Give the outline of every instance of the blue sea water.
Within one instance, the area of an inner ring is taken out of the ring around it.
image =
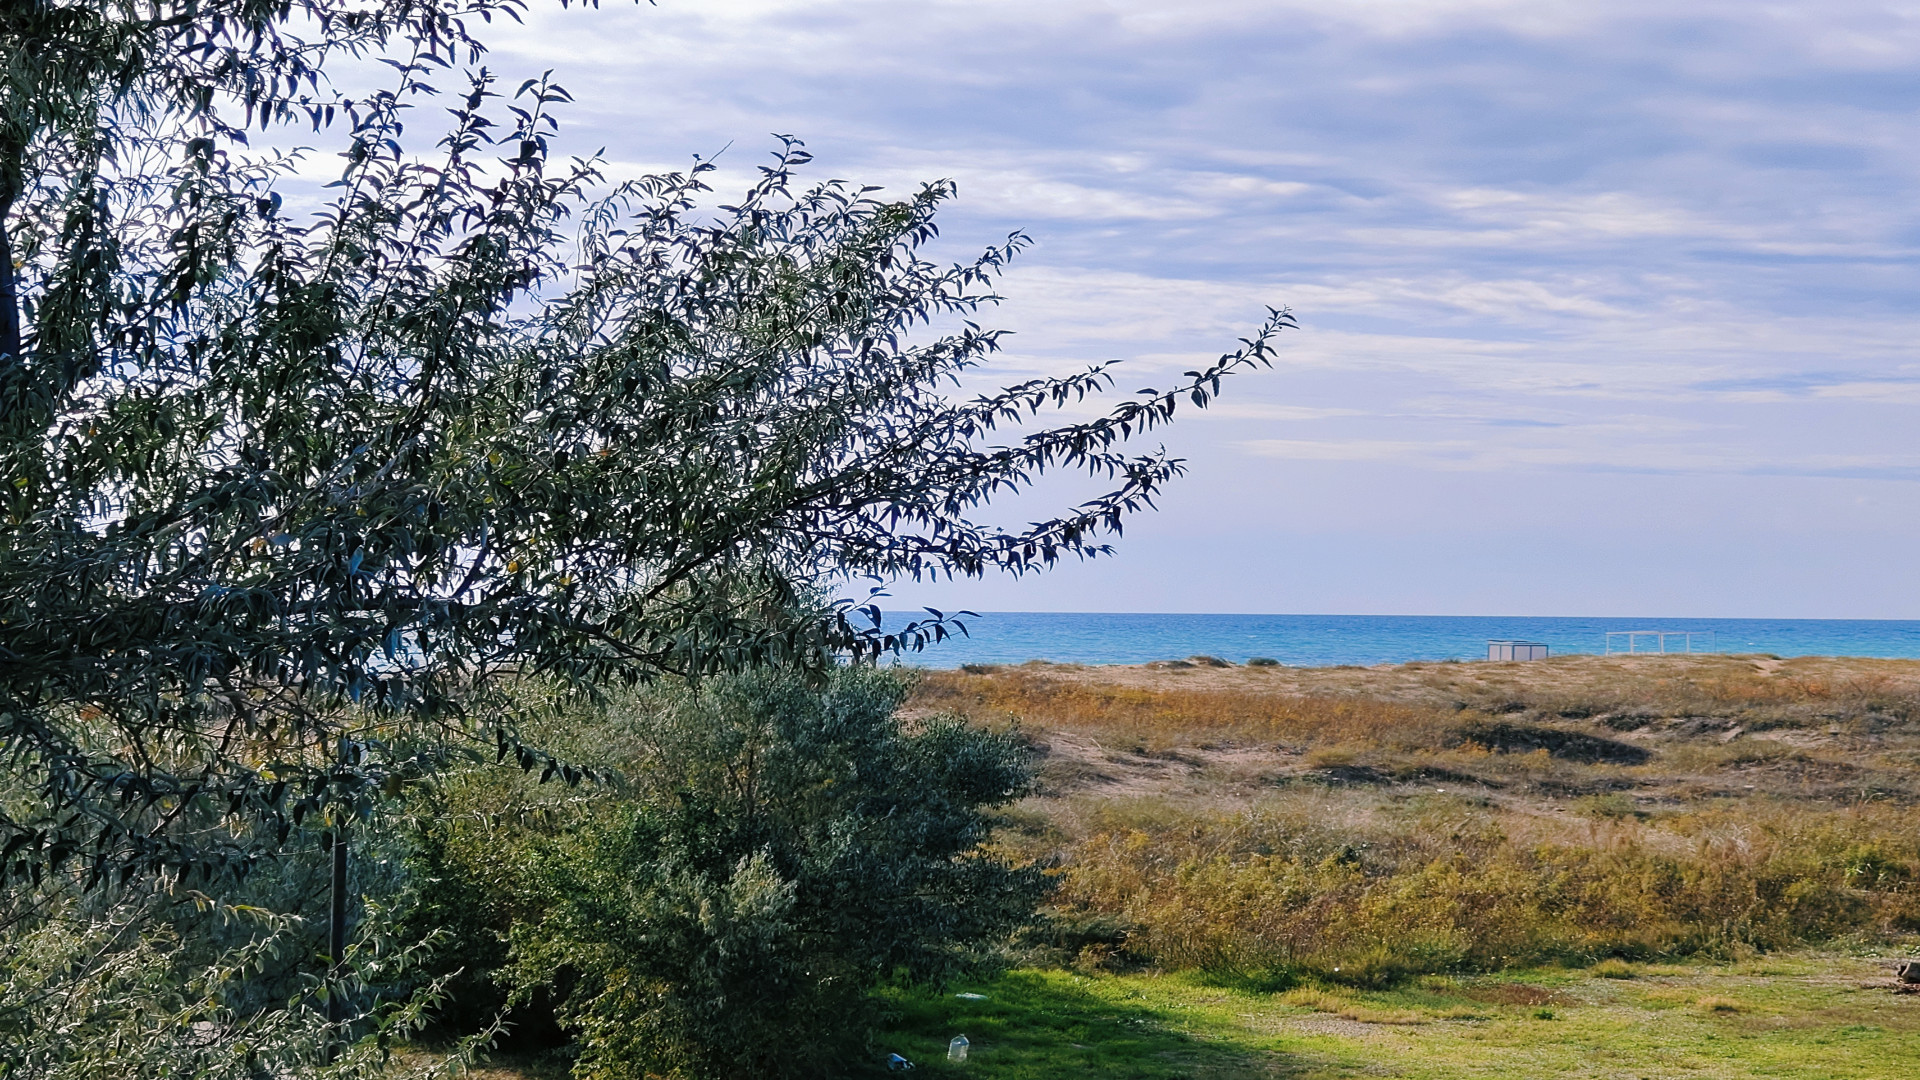
[[[1608,631],[1695,631],[1694,648],[1731,653],[1769,653],[1781,656],[1828,655],[1920,659],[1920,621],[1740,619],[1165,614],[987,612],[965,620],[969,635],[929,646],[924,652],[903,657],[903,663],[947,669],[969,663],[1018,663],[1034,659],[1083,664],[1128,664],[1206,654],[1240,662],[1259,655],[1293,666],[1395,663],[1416,660],[1485,659],[1489,639],[1519,639],[1547,643],[1553,655],[1606,652]],[[890,611],[885,622],[894,626],[911,614]],[[1657,649],[1648,638],[1639,640],[1639,650]],[[1683,650],[1680,639],[1669,639],[1669,650]]]

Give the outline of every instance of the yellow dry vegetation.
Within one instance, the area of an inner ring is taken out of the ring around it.
[[[1903,940],[1920,929],[1920,662],[1713,657],[1567,658],[1523,664],[1415,664],[1363,669],[1025,666],[922,674],[912,708],[1021,727],[1035,751],[1041,790],[1010,813],[1000,844],[1053,867],[1059,883],[1049,926],[1035,941],[1062,962],[1112,969],[1143,965],[1267,981],[1309,976],[1318,984],[1383,985],[1414,973],[1614,959],[1628,978],[1636,961],[1694,955],[1730,957],[1839,939]]]

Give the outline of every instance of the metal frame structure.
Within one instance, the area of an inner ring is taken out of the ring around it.
[[[1518,640],[1489,640],[1487,659],[1491,661],[1515,661],[1545,659],[1549,656],[1549,647],[1546,643]]]
[[[1713,653],[1718,651],[1714,631],[1635,630],[1606,632],[1606,655],[1625,655],[1683,653]],[[1681,647],[1669,648],[1669,639],[1679,639]],[[1641,646],[1642,639],[1653,638],[1651,646]],[[1616,639],[1625,638],[1625,647],[1616,647]],[[1697,647],[1699,642],[1704,642],[1704,647]]]

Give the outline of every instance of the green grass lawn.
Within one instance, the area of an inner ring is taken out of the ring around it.
[[[1731,965],[1609,966],[1610,979],[1591,971],[1539,970],[1468,979],[1429,978],[1387,992],[1303,988],[1282,994],[1251,993],[1175,976],[1084,976],[1054,971],[1019,971],[956,991],[986,995],[978,1001],[947,994],[895,996],[898,1019],[877,1047],[915,1061],[918,1076],[972,1076],[987,1080],[1064,1077],[1221,1080],[1246,1077],[1536,1078],[1763,1078],[1821,1080],[1920,1076],[1920,995],[1894,994],[1884,964],[1858,957],[1821,955]],[[947,1042],[957,1033],[971,1041],[970,1061],[960,1066],[946,1061]]]

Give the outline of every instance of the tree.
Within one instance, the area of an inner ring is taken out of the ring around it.
[[[574,780],[574,768],[522,742],[491,690],[534,674],[574,691],[670,673],[696,677],[763,664],[821,667],[835,656],[914,648],[951,631],[946,615],[884,628],[876,611],[814,599],[851,579],[1020,572],[1095,553],[1181,469],[1178,461],[1121,445],[1171,418],[1183,398],[1204,406],[1227,374],[1267,362],[1283,311],[1214,364],[1116,405],[1100,419],[995,436],[1110,385],[1105,367],[956,401],[947,388],[994,353],[1001,335],[974,323],[1021,236],[952,267],[921,256],[952,185],[937,182],[902,200],[836,182],[801,184],[806,152],[792,139],[735,205],[702,209],[710,167],[609,186],[593,160],[557,157],[552,142],[566,91],[541,78],[501,91],[467,25],[518,6],[481,0],[36,0],[0,15],[0,204],[8,256],[0,267],[0,730],[8,768],[35,796],[0,806],[0,864],[29,879],[71,864],[94,880],[239,869],[308,814],[366,799],[464,745]],[[340,139],[341,172],[317,214],[293,215],[282,196],[295,159],[246,149],[247,130],[299,121]],[[979,508],[1050,470],[1080,470],[1110,489],[1048,520],[1009,530],[978,521]],[[354,54],[386,59],[394,86],[354,99],[329,89],[328,61]],[[409,120],[448,77],[463,81],[430,156],[409,150]]]

